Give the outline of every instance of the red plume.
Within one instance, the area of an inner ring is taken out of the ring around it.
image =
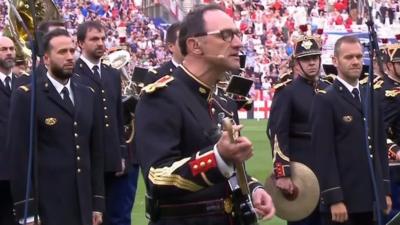
[[[400,34],[396,34],[395,37],[397,41],[400,41]]]
[[[381,42],[384,44],[387,44],[388,43],[388,39],[386,38],[381,38]]]
[[[302,33],[306,33],[308,29],[308,28],[307,24],[302,24],[304,25],[300,25],[299,28]]]
[[[317,32],[318,35],[322,35],[323,33],[323,28],[318,28],[316,32]]]

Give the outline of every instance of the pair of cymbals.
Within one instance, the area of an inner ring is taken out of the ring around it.
[[[268,177],[265,183],[265,187],[267,191],[271,196],[275,206],[276,210],[276,215],[281,218],[288,221],[298,221],[305,218],[311,214],[317,206],[319,202],[320,191],[319,186],[318,180],[316,176],[310,168],[303,164],[298,162],[290,162],[291,174],[291,179],[295,186],[295,191],[291,194],[285,193],[280,189],[276,187],[274,174]]]

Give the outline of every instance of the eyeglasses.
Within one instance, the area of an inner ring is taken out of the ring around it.
[[[233,40],[234,36],[240,37],[241,32],[240,31],[239,29],[231,29],[227,28],[229,29],[225,29],[213,31],[207,32],[199,33],[193,36],[198,37],[210,35],[217,35],[223,39],[223,40],[227,42],[231,42]]]

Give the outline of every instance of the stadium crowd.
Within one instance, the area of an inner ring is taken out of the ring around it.
[[[246,76],[254,80],[254,88],[268,90],[272,87],[279,74],[279,70],[283,65],[287,65],[293,50],[293,41],[299,34],[299,27],[308,23],[309,33],[314,33],[318,30],[367,31],[366,25],[357,25],[357,20],[356,4],[348,0],[258,0],[254,1],[234,0],[204,0],[204,3],[219,3],[234,20],[241,31],[244,48],[243,53],[247,55],[246,66]],[[76,29],[79,23],[90,20],[100,20],[108,30],[105,45],[110,52],[123,45],[131,54],[132,59],[129,66],[131,72],[135,66],[150,68],[156,67],[169,59],[172,55],[168,51],[165,44],[165,29],[161,26],[157,26],[153,21],[143,13],[140,5],[134,1],[124,0],[111,1],[105,0],[94,1],[56,0],[56,4],[70,34],[76,37]],[[373,2],[373,10],[378,28],[396,26],[400,24],[399,2],[394,0],[378,0]],[[0,4],[0,29],[3,29],[8,22],[7,18],[9,10],[4,0]],[[322,35],[322,39],[327,38]]]

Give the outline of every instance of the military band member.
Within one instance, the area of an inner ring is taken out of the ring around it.
[[[10,180],[12,173],[9,162],[10,162],[10,153],[6,147],[7,129],[9,118],[10,101],[12,92],[17,86],[16,76],[12,73],[12,69],[15,64],[15,59],[16,55],[15,46],[12,40],[7,37],[1,36],[0,39],[0,107],[0,145],[2,146],[0,149],[0,225],[8,225],[15,224],[15,220],[13,214],[13,205],[10,187]]]
[[[214,225],[232,224],[233,220],[229,196],[228,178],[235,172],[231,165],[235,162],[243,162],[252,156],[252,143],[245,137],[239,137],[235,143],[231,144],[225,131],[220,138],[216,124],[210,115],[209,99],[217,82],[221,79],[225,71],[239,68],[239,51],[242,46],[239,36],[239,32],[232,20],[219,6],[209,5],[194,10],[188,14],[182,23],[179,38],[180,48],[186,60],[173,72],[172,76],[165,76],[154,83],[143,88],[144,93],[138,104],[136,112],[136,143],[140,164],[146,184],[147,194],[147,213],[151,219],[150,224],[203,224]],[[250,181],[254,206],[261,217],[270,218],[274,215],[274,208],[270,197],[258,182]]]
[[[105,52],[105,47],[104,42],[105,38],[105,29],[100,23],[93,21],[88,21],[79,25],[77,31],[77,41],[82,53],[75,65],[74,71],[77,76],[74,76],[80,83],[88,86],[95,90],[96,96],[101,106],[99,113],[102,115],[103,121],[105,157],[105,177],[106,199],[106,209],[104,221],[105,225],[126,224],[130,224],[130,217],[133,204],[133,200],[136,188],[131,183],[135,184],[137,179],[136,173],[130,168],[131,162],[126,160],[129,154],[126,147],[123,130],[123,116],[121,90],[121,76],[119,71],[100,62]]]
[[[38,194],[25,199],[28,162],[29,145],[31,86],[20,86],[13,95],[11,102],[9,130],[9,146],[12,156],[12,190],[15,210],[17,218],[23,223],[24,205],[28,204],[30,217],[38,213],[42,224],[55,225],[80,225],[101,224],[104,209],[103,156],[101,126],[101,119],[97,111],[95,95],[91,89],[76,82],[71,79],[74,63],[74,57],[75,45],[66,30],[57,29],[47,34],[44,38],[43,43],[45,52],[44,60],[48,70],[46,78],[37,82],[37,103],[35,120],[37,125],[36,136],[37,151],[33,154],[35,172],[36,176],[32,176],[32,180]],[[34,211],[34,205],[38,205],[38,212]]]
[[[148,74],[146,75],[145,80],[145,84],[149,84],[152,83],[162,77],[166,75],[171,75],[172,73],[182,61],[183,57],[180,50],[178,42],[178,39],[180,27],[180,24],[181,23],[177,22],[173,24],[167,29],[166,39],[166,43],[169,51],[171,52],[172,56],[171,60],[168,61],[161,65],[159,68],[155,69],[150,69]]]
[[[343,223],[353,225],[363,225],[374,224],[373,217],[373,212],[375,201],[386,212],[390,211],[391,205],[387,151],[386,152],[382,113],[378,109],[376,116],[380,125],[376,128],[379,136],[374,140],[378,149],[372,148],[370,138],[365,137],[365,113],[362,105],[366,98],[365,86],[359,85],[359,78],[362,71],[363,55],[363,48],[358,38],[351,36],[343,36],[335,44],[333,62],[338,71],[338,76],[333,84],[315,97],[311,113],[312,135],[312,147],[318,161],[317,170],[321,192],[320,209],[324,224],[336,224]],[[379,199],[375,199],[368,164],[368,157],[373,159],[374,173],[377,182]],[[368,147],[370,154],[365,153]],[[379,104],[374,106],[379,107]]]
[[[317,92],[322,91],[328,85],[319,80],[321,65],[321,48],[319,40],[310,36],[303,36],[296,42],[293,56],[294,62],[298,72],[292,80],[285,81],[281,87],[277,88],[273,100],[269,123],[270,140],[273,148],[273,157],[274,171],[276,179],[276,186],[284,192],[292,193],[294,189],[294,185],[291,179],[290,168],[290,161],[295,161],[303,163],[314,170],[314,155],[311,149],[311,128],[309,125],[309,115],[313,99]],[[303,220],[295,222],[288,222],[288,224],[302,224],[315,225],[320,224],[320,218],[317,209],[313,214]]]

